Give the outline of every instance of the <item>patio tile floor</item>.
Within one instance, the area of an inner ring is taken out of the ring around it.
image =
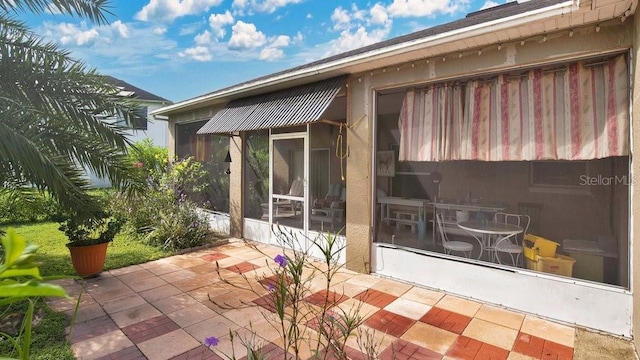
[[[263,280],[271,274],[267,265],[278,248],[266,245],[256,245],[270,256],[262,256],[241,241],[233,241],[225,245],[103,273],[95,278],[75,282],[59,281],[72,294],[78,294],[83,286],[85,291],[79,312],[88,314],[75,324],[71,337],[72,349],[78,359],[224,359],[223,352],[232,350],[228,337],[229,330],[248,334],[249,325],[273,359],[280,359],[284,354],[277,331],[271,325],[274,313],[265,289],[273,280]],[[361,330],[375,331],[372,337],[380,344],[378,358],[387,359],[573,359],[576,330],[572,327],[436,291],[370,275],[358,274],[344,270],[337,278],[340,282],[329,294],[336,307],[345,310],[358,306],[365,317]],[[218,260],[221,272],[236,283],[245,275],[258,290],[257,294],[242,290],[230,290],[219,278],[213,266]],[[365,359],[355,339],[349,339],[346,344],[353,359]],[[51,300],[50,306],[69,313],[73,311],[67,301]],[[327,294],[324,290],[308,296],[306,306],[313,306]],[[220,344],[210,349],[203,345],[205,336],[218,336]],[[315,333],[313,319],[301,326],[309,333]],[[235,344],[236,355],[246,356],[246,350]],[[302,353],[311,354],[311,349],[304,348]]]

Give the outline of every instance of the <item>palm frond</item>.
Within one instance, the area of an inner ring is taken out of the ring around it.
[[[129,191],[140,190],[140,182],[126,158],[127,148],[130,144],[120,127],[100,121],[106,117],[124,118],[129,125],[134,121],[130,105],[118,97],[118,89],[94,69],[88,69],[84,63],[71,58],[68,52],[32,33],[25,24],[8,16],[9,12],[29,11],[37,13],[51,11],[80,16],[98,22],[103,22],[108,0],[0,0],[0,186],[17,188],[26,184],[42,191],[47,190],[63,206],[76,214],[90,215],[99,211],[97,205],[86,192],[89,185],[85,169],[89,169],[99,176],[107,178],[117,187],[126,187]]]
[[[95,23],[107,23],[106,14],[113,14],[108,10],[110,7],[108,0],[0,0],[0,8],[4,13],[15,12],[24,12],[28,11],[37,14],[42,14],[46,12],[54,12],[85,18]]]

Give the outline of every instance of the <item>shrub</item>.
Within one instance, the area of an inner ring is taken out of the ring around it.
[[[55,199],[50,196],[46,193],[41,193],[36,190],[12,189],[2,189],[0,192],[0,223],[18,223],[40,221],[51,220],[59,210],[59,207]]]
[[[158,217],[159,221],[150,227],[150,231],[145,238],[148,243],[152,245],[161,247],[165,249],[176,250],[188,248],[202,245],[208,241],[210,234],[207,219],[202,215],[198,213],[195,205],[187,202],[181,202],[180,204],[160,210]]]
[[[118,217],[126,220],[126,230],[144,234],[149,244],[172,250],[183,249],[204,244],[209,240],[208,222],[198,212],[195,204],[187,200],[187,193],[197,193],[206,188],[206,172],[200,163],[190,157],[168,166],[156,183],[149,183],[147,191],[133,197],[128,197],[123,194],[114,195],[111,205],[112,210]]]
[[[155,189],[149,188],[146,194],[141,195],[131,198],[121,193],[115,194],[112,198],[110,206],[112,212],[120,218],[125,220],[124,230],[131,233],[147,233],[151,227],[157,223],[159,211],[172,207],[176,203],[174,194],[169,190],[162,191]]]
[[[128,153],[128,158],[131,164],[143,173],[142,177],[146,180],[148,184],[155,187],[159,187],[162,177],[167,173],[168,163],[168,152],[167,148],[154,145],[152,140],[147,138],[141,141],[136,142],[130,149]]]

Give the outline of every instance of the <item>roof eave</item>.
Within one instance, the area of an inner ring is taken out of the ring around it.
[[[232,87],[219,91],[173,104],[153,111],[150,115],[167,115],[175,113],[191,108],[225,102],[233,97],[246,92],[254,91],[305,78],[332,72],[337,73],[341,70],[345,70],[349,67],[363,63],[412,51],[425,45],[434,46],[457,41],[472,36],[481,35],[560,15],[565,15],[573,10],[577,10],[579,6],[577,1],[569,0],[564,2],[512,16],[454,30],[439,34],[397,44],[378,49],[310,67],[306,67],[290,72],[281,73],[272,77],[263,78],[258,81],[245,83],[236,87]]]

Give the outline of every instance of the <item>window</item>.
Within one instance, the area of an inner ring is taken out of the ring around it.
[[[534,187],[579,187],[581,184],[581,179],[588,175],[587,161],[535,161],[531,162],[530,179],[530,185]]]
[[[137,106],[139,107],[135,107],[132,111],[134,116],[132,127],[132,129],[137,130],[147,130],[147,107],[145,106]]]
[[[200,206],[225,213],[229,213],[229,177],[225,172],[228,168],[228,164],[224,162],[229,146],[229,137],[210,134],[197,134],[197,132],[207,121],[195,122],[176,125],[176,146],[175,151],[178,159],[183,159],[189,157],[193,157],[196,161],[200,162],[207,171],[209,176],[206,182],[208,185],[198,196],[188,194],[188,196]]]
[[[268,203],[269,191],[269,130],[247,131],[245,138],[245,157],[244,162],[245,166],[244,179],[244,212],[246,218],[268,220],[268,208],[266,214],[262,204]]]

